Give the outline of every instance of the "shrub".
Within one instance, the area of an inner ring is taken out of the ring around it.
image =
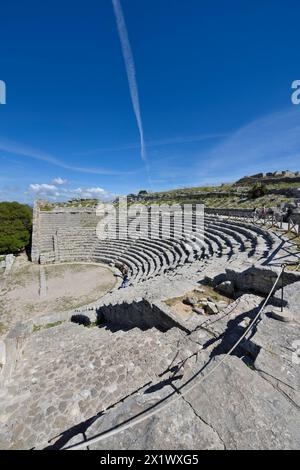
[[[15,202],[0,202],[0,254],[6,254],[11,253],[16,254],[24,249],[29,245],[30,241],[32,225],[32,211],[29,206]]]
[[[249,195],[251,199],[255,199],[266,195],[267,193],[267,188],[265,184],[261,183],[255,183],[251,188],[249,191]]]
[[[82,314],[73,314],[71,318],[71,322],[79,324],[79,325],[88,326],[91,324],[90,318]]]

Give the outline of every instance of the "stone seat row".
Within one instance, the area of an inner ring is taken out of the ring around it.
[[[267,257],[274,245],[275,241],[273,236],[265,230],[247,222],[232,220],[215,216],[206,216],[204,220],[204,231],[193,232],[191,223],[185,228],[190,232],[189,236],[182,236],[180,227],[173,226],[169,232],[163,228],[160,233],[167,238],[160,238],[154,239],[148,238],[126,239],[127,231],[122,227],[116,227],[117,239],[103,240],[97,240],[95,229],[91,228],[70,229],[62,228],[57,231],[57,256],[49,256],[49,261],[73,261],[71,260],[102,262],[110,264],[123,263],[129,267],[131,282],[137,282],[166,272],[184,264],[196,261],[203,258],[212,256],[225,257],[229,260],[237,257],[247,259],[260,260]]]

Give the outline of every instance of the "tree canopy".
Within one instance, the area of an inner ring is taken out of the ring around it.
[[[29,206],[15,202],[0,202],[0,254],[18,253],[27,247],[30,241],[32,225],[32,210]]]
[[[251,199],[255,199],[266,195],[268,191],[267,192],[267,188],[265,184],[258,182],[251,187],[249,194]]]

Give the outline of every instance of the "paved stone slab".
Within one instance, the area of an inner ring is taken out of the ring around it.
[[[217,433],[198,417],[188,403],[181,398],[172,405],[155,416],[148,419],[130,429],[126,430],[119,434],[109,439],[90,446],[91,449],[124,450],[131,449],[156,450],[213,449],[223,449],[224,447]],[[169,386],[162,390],[147,395],[147,390],[127,400],[113,409],[98,420],[87,430],[86,434],[87,438],[91,437],[113,427],[126,420],[131,416],[135,416],[150,408],[175,391]]]
[[[186,400],[190,403],[198,416],[217,432],[227,449],[298,449],[300,444],[300,413],[291,402],[282,396],[274,387],[244,364],[241,360],[235,357],[227,357],[224,363],[200,385],[186,396]],[[204,371],[203,375],[208,372],[222,356],[218,356]]]

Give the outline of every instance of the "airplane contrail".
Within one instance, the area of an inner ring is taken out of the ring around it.
[[[210,134],[205,134],[186,136],[182,136],[167,138],[156,140],[148,140],[144,142],[147,148],[151,147],[155,147],[166,146],[174,144],[195,143],[207,140],[214,139],[219,139],[229,137],[228,133],[214,133]],[[140,148],[140,142],[135,142],[137,143],[124,144],[117,147],[105,147],[97,148],[83,152],[72,153],[72,155],[85,156],[97,153],[118,151],[134,149]]]
[[[147,171],[149,170],[146,152],[144,137],[143,125],[141,116],[139,98],[136,76],[135,66],[132,52],[130,44],[126,25],[121,5],[119,0],[112,0],[116,21],[118,31],[125,65],[130,93],[133,108],[135,115],[140,136],[141,153],[141,157],[145,164]]]

